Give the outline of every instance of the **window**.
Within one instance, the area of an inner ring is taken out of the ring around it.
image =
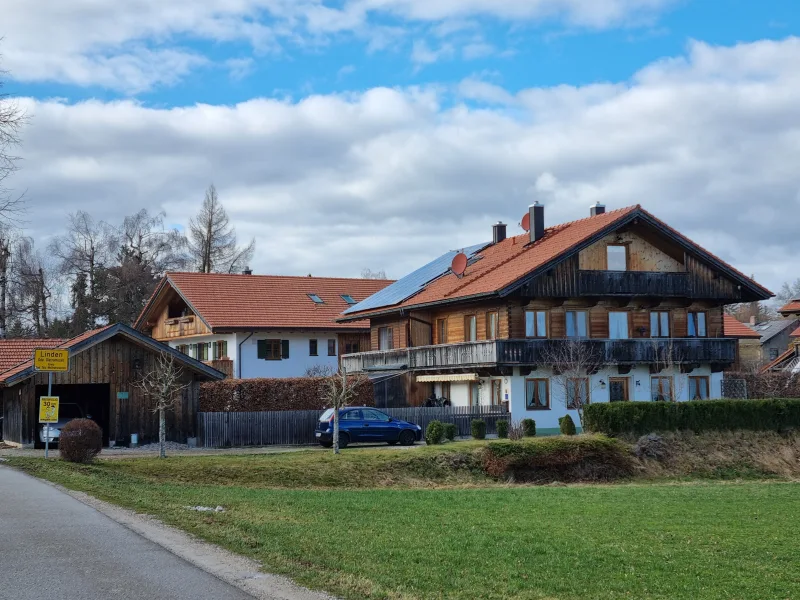
[[[362,420],[362,410],[350,410],[341,414],[340,415],[340,420],[345,421],[358,421]]]
[[[654,338],[659,337],[670,337],[669,316],[669,312],[658,311],[658,312],[650,312],[650,336]]]
[[[689,400],[704,400],[709,398],[709,390],[710,388],[709,377],[701,376],[697,377],[689,377]]]
[[[382,327],[378,329],[379,346],[379,350],[390,350],[394,348],[393,341],[393,331],[391,327]]]
[[[672,377],[651,377],[651,401],[672,401]]]
[[[328,356],[336,356],[336,340],[334,339],[328,339]]]
[[[607,248],[607,270],[612,271],[627,271],[628,267],[627,262],[627,246],[621,245],[609,245]]]
[[[317,339],[310,339],[309,342],[309,356],[317,356],[318,354],[318,343]]]
[[[384,413],[380,411],[372,409],[361,409],[363,420],[374,421],[389,422],[390,417]]]
[[[536,337],[543,338],[547,337],[547,311],[526,311],[525,328],[526,326],[526,337]]]
[[[202,343],[196,345],[196,359],[198,360],[205,361],[209,360],[209,353],[210,343]]]
[[[447,343],[447,318],[440,318],[442,319],[437,319],[436,323],[437,339],[437,343],[442,344]]]
[[[227,341],[217,341],[213,343],[213,360],[219,360],[228,357],[227,350]]]
[[[501,405],[503,400],[502,395],[502,380],[498,379],[493,379],[491,382],[491,404],[497,406]]]
[[[609,378],[609,398],[610,402],[620,402],[629,401],[629,378],[625,377],[620,378]]]
[[[277,339],[269,339],[265,340],[257,340],[257,355],[258,359],[269,360],[280,360],[282,357],[282,341]],[[288,339],[287,341],[287,348],[288,346]]]
[[[629,339],[629,312],[609,312],[609,339]]]
[[[566,334],[568,338],[583,338],[587,337],[587,313],[583,311],[566,311]]]
[[[702,312],[688,312],[688,337],[706,337],[707,333],[706,324],[706,313]]]
[[[312,293],[307,294],[311,300],[316,304],[320,304],[324,303],[320,296],[316,294]]]
[[[470,382],[469,387],[469,406],[471,407],[480,405],[480,386],[478,382]]]
[[[781,351],[777,348],[770,348],[769,351],[770,360],[776,360],[779,356]]]
[[[474,315],[469,315],[465,317],[465,341],[477,341],[477,317]]]
[[[347,294],[342,294],[341,297],[347,304],[352,305],[357,304],[357,302],[351,295]]]
[[[486,318],[486,338],[490,340],[495,340],[498,336],[498,314],[495,310],[487,313]]]
[[[567,408],[571,410],[575,410],[585,405],[589,404],[589,378],[571,378],[567,380],[566,392],[567,400]]]
[[[188,355],[189,350],[187,345],[178,345],[177,347],[176,345],[176,350],[186,355]]]
[[[359,342],[345,342],[345,354],[352,354],[360,352],[360,346]]]
[[[526,410],[540,410],[549,409],[549,384],[547,379],[526,379]]]

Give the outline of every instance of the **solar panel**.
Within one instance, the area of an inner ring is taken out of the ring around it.
[[[413,296],[419,292],[429,283],[447,272],[450,268],[453,259],[459,251],[455,250],[443,255],[355,305],[348,308],[343,314],[376,309],[395,305]],[[483,243],[463,249],[463,252],[471,259],[479,252],[490,244]]]

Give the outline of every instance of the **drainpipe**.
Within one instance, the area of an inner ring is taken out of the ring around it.
[[[242,377],[242,354],[241,349],[242,345],[254,335],[254,332],[250,332],[248,336],[238,344],[237,349],[237,364],[238,378],[241,379]]]

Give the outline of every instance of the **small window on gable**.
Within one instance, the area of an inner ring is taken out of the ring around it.
[[[352,305],[357,304],[357,302],[351,295],[347,294],[342,294],[341,297],[347,304]]]
[[[609,245],[607,248],[607,270],[612,271],[628,271],[627,256],[627,247],[623,245]]]
[[[316,294],[312,293],[307,294],[311,300],[316,304],[320,304],[324,303],[320,296]]]

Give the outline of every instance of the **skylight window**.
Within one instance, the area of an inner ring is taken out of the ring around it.
[[[312,293],[308,294],[309,298],[316,304],[320,304],[324,303],[322,299],[316,294]]]
[[[352,305],[356,304],[357,302],[351,295],[347,294],[342,294],[341,296],[342,298],[347,304]]]

